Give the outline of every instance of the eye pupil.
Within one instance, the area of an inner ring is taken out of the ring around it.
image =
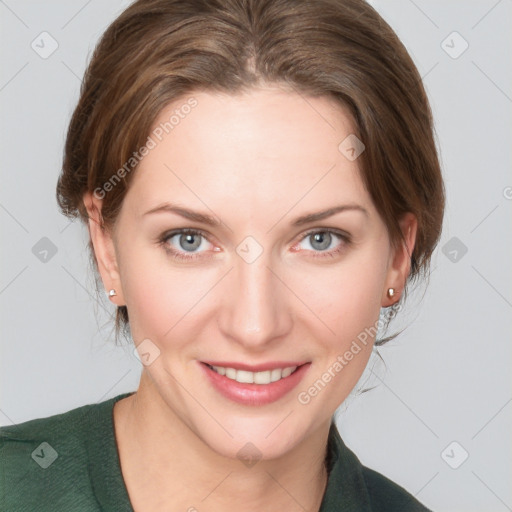
[[[200,245],[200,237],[201,235],[189,233],[187,234],[182,234],[180,237],[180,245],[184,250],[197,249]],[[183,240],[184,239],[186,240],[186,244],[190,245],[186,245],[182,242]],[[194,244],[194,238],[196,238],[196,242]]]
[[[312,235],[314,241],[312,244],[313,248],[314,247],[318,250],[324,250],[328,248],[331,242],[331,234],[327,232],[319,232]],[[320,247],[315,247],[314,244],[318,242],[320,245]]]

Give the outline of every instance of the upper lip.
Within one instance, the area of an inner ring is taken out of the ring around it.
[[[218,366],[228,368],[233,368],[237,370],[243,370],[253,372],[260,372],[270,370],[278,369],[283,369],[289,367],[298,367],[303,365],[309,361],[303,361],[299,362],[295,361],[277,361],[262,363],[256,365],[252,365],[244,363],[239,362],[219,361],[202,361],[202,362],[211,366]]]

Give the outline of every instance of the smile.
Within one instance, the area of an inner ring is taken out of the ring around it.
[[[293,366],[284,368],[278,368],[271,370],[257,372],[253,372],[244,370],[237,370],[233,368],[228,368],[219,366],[215,366],[207,365],[219,374],[240,383],[257,384],[263,385],[278,381],[291,375],[297,368],[297,366]]]
[[[237,366],[245,366],[245,368],[235,368],[231,365],[210,364],[205,362],[200,362],[199,366],[213,389],[225,398],[247,406],[263,406],[285,398],[291,391],[297,387],[311,366],[310,362],[302,364],[294,364],[290,361],[263,365],[251,367],[254,371],[249,370],[249,365],[238,363]]]

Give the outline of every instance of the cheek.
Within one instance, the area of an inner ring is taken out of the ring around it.
[[[378,254],[377,247],[368,247],[367,249],[354,252],[336,265],[301,274],[308,277],[299,279],[294,275],[294,281],[300,289],[299,296],[305,298],[304,303],[318,316],[319,325],[328,335],[325,339],[339,348],[346,343],[350,344],[351,340],[366,328],[374,325],[378,318],[381,307],[382,288],[386,277],[386,259]]]
[[[361,377],[372,353],[376,325],[379,319],[382,284],[385,276],[385,267],[382,258],[375,257],[376,252],[372,251],[360,251],[352,258],[348,258],[333,271],[308,276],[308,304],[313,311],[318,312],[318,317],[308,323],[309,329],[314,329],[314,337],[315,343],[313,357],[318,362],[313,366],[311,374],[301,387],[297,398],[300,404],[312,404],[312,414],[321,416],[325,411],[334,411],[346,399]]]
[[[135,341],[146,338],[162,340],[182,318],[186,321],[186,314],[200,299],[204,292],[199,272],[195,272],[190,269],[180,269],[170,264],[168,257],[163,249],[140,249],[134,243],[129,254],[124,254],[120,266],[120,273],[124,297],[129,313],[131,331]]]

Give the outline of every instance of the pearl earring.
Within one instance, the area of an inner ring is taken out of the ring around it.
[[[392,299],[395,294],[395,289],[393,288],[389,288],[387,292],[387,296]]]
[[[112,297],[117,295],[116,291],[114,290],[116,289],[111,289],[108,293],[109,297]]]

